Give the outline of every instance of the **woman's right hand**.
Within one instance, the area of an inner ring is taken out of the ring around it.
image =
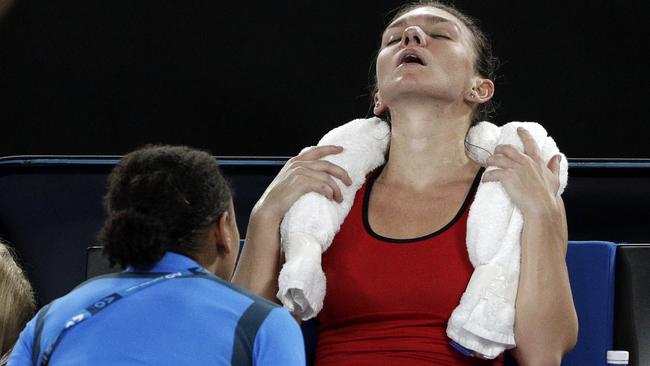
[[[343,151],[343,147],[331,145],[313,147],[289,160],[268,187],[253,209],[253,214],[263,213],[267,219],[274,219],[279,222],[292,205],[305,193],[314,192],[319,193],[328,198],[340,203],[343,198],[339,187],[333,178],[337,178],[347,186],[352,185],[352,180],[344,169],[337,165],[325,160],[318,160],[328,155],[338,154]]]

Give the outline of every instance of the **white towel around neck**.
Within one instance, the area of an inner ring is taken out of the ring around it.
[[[493,359],[504,351],[515,346],[514,331],[514,308],[518,281],[520,258],[520,239],[523,222],[522,216],[499,182],[480,182],[470,209],[467,226],[467,248],[470,261],[475,268],[466,290],[448,322],[447,333],[450,338],[479,357]],[[340,166],[347,171],[353,183],[348,187],[334,177],[343,194],[343,202],[339,204],[316,193],[308,193],[295,202],[283,219],[281,226],[282,247],[285,254],[285,263],[280,273],[278,298],[292,312],[305,320],[315,317],[322,308],[325,295],[326,281],[321,265],[321,255],[329,246],[351,208],[357,190],[364,184],[367,174],[382,164],[390,139],[390,130],[387,123],[377,118],[355,120],[329,131],[317,145],[339,145],[344,147],[344,152],[322,158]],[[523,152],[523,145],[516,132],[517,127],[524,127],[531,133],[540,148],[543,160],[547,162],[557,154],[561,154],[559,195],[564,191],[568,176],[568,163],[542,125],[531,122],[511,122],[500,128],[488,122],[482,122],[470,129],[468,136],[468,157],[483,166],[498,144],[512,144]]]

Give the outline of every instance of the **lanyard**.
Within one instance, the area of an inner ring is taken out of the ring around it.
[[[209,274],[205,269],[198,267],[193,267],[182,271],[165,274],[160,276],[129,287],[104,297],[94,302],[78,313],[65,323],[64,327],[57,336],[54,341],[47,349],[44,354],[40,366],[47,366],[53,353],[65,334],[72,328],[83,321],[95,315],[105,309],[109,306],[124,298],[134,294],[142,290],[167,281],[172,279],[192,277],[196,276]]]

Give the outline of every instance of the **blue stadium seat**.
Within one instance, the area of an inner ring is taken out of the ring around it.
[[[616,244],[610,242],[590,241],[570,242],[567,255],[567,260],[574,301],[579,321],[579,332],[577,346],[564,357],[562,365],[573,365],[577,366],[592,365],[606,365],[606,352],[612,349],[613,343],[615,281]]]

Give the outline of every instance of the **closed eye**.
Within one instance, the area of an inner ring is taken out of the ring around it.
[[[445,35],[439,34],[430,34],[430,37],[437,39],[444,39],[451,40],[451,37]]]
[[[393,44],[394,44],[401,41],[401,37],[394,37],[390,39],[386,44],[387,46]]]

